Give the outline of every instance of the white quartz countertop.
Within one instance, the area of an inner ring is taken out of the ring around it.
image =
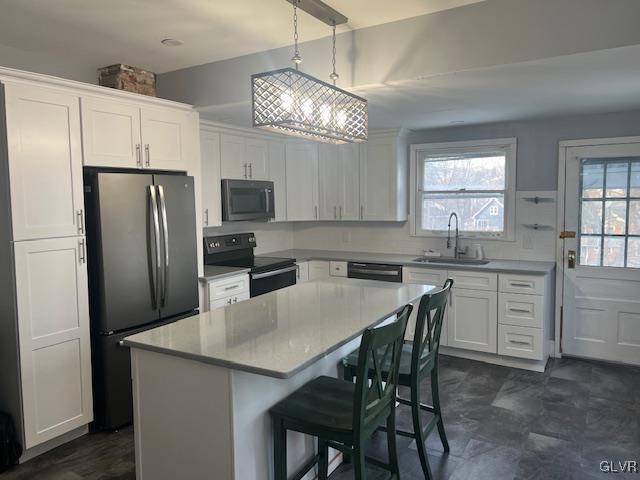
[[[226,307],[197,315],[125,338],[124,345],[135,348],[150,350],[212,364],[278,378],[288,378],[360,335],[367,328],[381,323],[405,305],[413,302],[435,287],[429,286],[338,278],[330,278],[299,284],[272,292]]]
[[[291,249],[282,251],[270,252],[264,255],[288,258],[295,258],[298,262],[310,260],[341,261],[350,261],[367,263],[384,263],[424,268],[452,270],[484,271],[523,274],[544,275],[554,270],[555,262],[516,260],[495,260],[487,259],[488,263],[483,265],[438,263],[427,263],[414,261],[420,254],[409,255],[386,253],[358,252],[304,249]]]

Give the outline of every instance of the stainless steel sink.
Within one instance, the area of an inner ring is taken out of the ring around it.
[[[456,258],[446,257],[423,257],[425,256],[414,259],[413,261],[423,263],[453,264],[472,265],[486,265],[491,261],[485,260]]]

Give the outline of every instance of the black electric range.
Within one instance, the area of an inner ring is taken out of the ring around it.
[[[297,266],[294,259],[254,255],[254,249],[257,245],[255,235],[250,233],[205,237],[204,241],[205,265],[211,265],[250,268],[250,296],[254,297],[265,293],[296,284],[297,274]]]

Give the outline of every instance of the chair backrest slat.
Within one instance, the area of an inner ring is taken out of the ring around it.
[[[367,329],[363,334],[358,354],[358,364],[356,374],[355,400],[353,424],[354,432],[359,433],[370,427],[379,415],[383,414],[395,400],[403,341],[407,323],[412,309],[412,305],[406,305],[397,315],[397,319],[389,324],[380,327]],[[389,371],[385,379],[383,371]]]
[[[421,300],[418,309],[416,324],[413,341],[411,368],[413,378],[417,378],[417,374],[430,362],[437,356],[440,344],[440,339],[447,303],[453,283],[453,279],[449,278],[446,281],[442,289],[436,292],[425,294]]]

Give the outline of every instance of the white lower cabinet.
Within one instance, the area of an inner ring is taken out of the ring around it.
[[[234,304],[247,299],[250,297],[250,282],[248,274],[240,274],[220,279],[215,279],[208,282],[207,289],[207,293],[209,310],[213,310],[219,308]]]
[[[322,278],[326,278],[330,276],[330,261],[323,261],[313,260],[308,262],[309,280],[314,280]]]
[[[347,277],[348,273],[348,267],[347,262],[343,261],[330,261],[330,275],[334,277]]]
[[[464,289],[458,289],[454,287],[451,292],[448,316],[448,346],[490,353],[497,353],[497,291],[491,291]]]
[[[25,445],[28,449],[90,423],[93,419],[88,293],[88,284],[86,264],[86,245],[84,236],[19,242],[14,244],[22,396]]]
[[[447,278],[447,270],[442,270],[421,268],[403,267],[403,283],[428,285],[443,286]],[[419,304],[419,301],[412,306],[414,307],[408,323],[405,335],[405,340],[412,340],[414,335]],[[445,346],[448,345],[448,307],[445,311],[445,315],[441,332],[440,344]]]
[[[500,324],[498,327],[498,354],[534,360],[543,360],[543,330],[539,328],[534,328]]]

